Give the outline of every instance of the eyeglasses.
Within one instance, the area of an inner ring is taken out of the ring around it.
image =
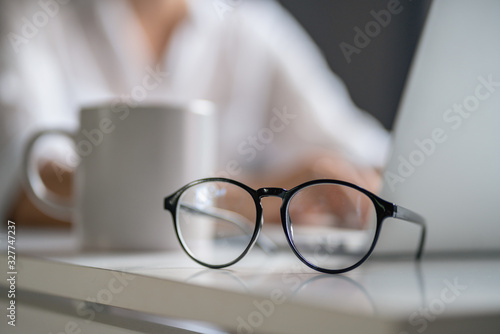
[[[425,221],[421,216],[405,208],[386,201],[366,190],[348,182],[327,179],[310,181],[288,190],[280,188],[262,188],[255,190],[237,181],[223,178],[207,178],[194,181],[164,199],[164,208],[172,214],[176,234],[185,252],[195,261],[204,266],[211,268],[223,268],[234,264],[243,258],[256,243],[264,249],[272,248],[272,242],[263,235],[259,238],[263,223],[263,211],[260,199],[267,197],[278,197],[283,200],[280,210],[282,227],[289,245],[297,257],[307,266],[321,272],[334,274],[346,272],[359,266],[370,256],[376,244],[384,220],[389,217],[401,219],[421,226],[421,233],[416,256],[417,261],[421,257],[426,233]]]

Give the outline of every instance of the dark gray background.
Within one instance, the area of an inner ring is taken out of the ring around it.
[[[353,41],[355,33],[353,29],[356,25],[364,31],[366,24],[374,19],[369,12],[373,10],[377,12],[382,9],[387,9],[388,3],[396,0],[279,0],[281,4],[291,12],[302,25],[322,50],[332,70],[340,76],[346,84],[355,103],[361,108],[376,116],[387,129],[391,129],[410,64],[431,0],[400,0],[400,5],[403,9],[399,14],[391,16],[391,20],[387,27],[382,27],[380,33],[371,39],[370,43],[357,54],[353,54],[349,65],[339,46],[342,41],[354,45]]]

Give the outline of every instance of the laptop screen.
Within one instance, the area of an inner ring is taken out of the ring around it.
[[[493,0],[470,1],[466,0],[433,0],[404,91],[395,124],[393,150],[385,171],[382,197],[420,213],[426,218],[428,225],[426,252],[488,252],[500,250],[500,22],[500,2]],[[379,252],[394,251],[414,251],[418,236],[408,225],[389,220],[384,226],[378,246]]]

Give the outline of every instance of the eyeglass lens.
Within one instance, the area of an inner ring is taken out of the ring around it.
[[[367,254],[374,240],[377,224],[377,217],[374,205],[370,198],[363,193],[353,188],[337,184],[316,184],[302,189],[293,195],[288,204],[287,213],[288,211],[287,224],[288,232],[298,252],[306,261],[320,268],[331,270],[337,270],[344,269],[356,264]]]
[[[246,190],[228,182],[206,182],[191,187],[184,191],[179,200],[177,215],[178,231],[186,249],[197,260],[213,266],[224,265],[237,259],[249,245],[253,234],[256,228],[256,219],[257,214],[255,202],[251,195]]]

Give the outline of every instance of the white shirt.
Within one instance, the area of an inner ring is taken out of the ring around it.
[[[8,198],[7,187],[18,169],[21,149],[27,136],[37,128],[48,127],[78,128],[78,110],[82,106],[120,97],[130,103],[141,102],[143,97],[136,94],[136,86],[148,86],[146,99],[175,99],[190,100],[200,98],[212,100],[217,105],[219,121],[219,168],[223,172],[228,161],[235,160],[249,168],[278,168],[297,160],[311,148],[320,147],[343,152],[360,163],[380,166],[385,162],[389,141],[388,135],[376,121],[353,104],[342,82],[332,74],[317,48],[294,20],[274,1],[217,1],[189,0],[189,15],[175,31],[160,64],[156,65],[142,28],[129,3],[122,0],[79,0],[54,2],[49,9],[41,7],[39,2],[10,2],[14,14],[9,17],[2,47],[0,109],[0,153],[11,158],[1,161],[0,198],[2,203]],[[144,82],[145,77],[152,74],[156,81]],[[44,26],[43,16],[46,12],[47,21]]]

